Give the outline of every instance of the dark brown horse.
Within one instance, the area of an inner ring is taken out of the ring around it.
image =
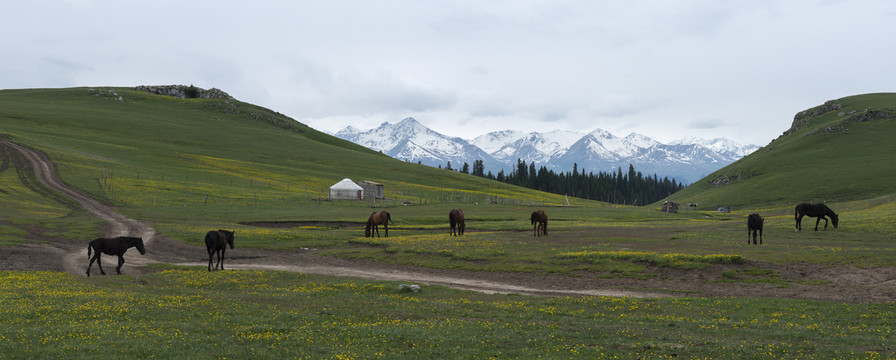
[[[88,245],[88,257],[90,260],[86,273],[89,278],[92,265],[95,260],[102,274],[105,275],[101,262],[101,254],[114,255],[118,255],[118,265],[116,269],[117,274],[121,274],[120,270],[124,262],[123,255],[129,248],[136,247],[140,254],[145,254],[145,250],[142,238],[136,237],[125,237],[122,236],[113,238],[98,238],[92,241]],[[91,259],[91,252],[95,252],[94,256]]]
[[[212,271],[213,256],[217,253],[217,261],[215,264],[215,269],[219,269],[224,270],[223,263],[227,245],[232,249],[234,248],[234,231],[220,230],[206,232],[205,241],[209,258],[208,271]]]
[[[828,223],[828,217],[830,218],[834,228],[838,228],[838,215],[824,204],[820,203],[802,203],[796,206],[795,210],[796,230],[801,232],[801,220],[803,216],[816,217],[817,219],[815,229],[816,232],[820,221],[824,218],[825,222],[824,230],[826,230]]]
[[[536,210],[531,215],[531,222],[534,226],[534,236],[547,235],[547,230],[548,218],[546,214],[543,210]]]
[[[752,242],[754,245],[757,244],[756,240],[757,234],[757,230],[759,235],[759,244],[762,244],[762,235],[764,219],[758,214],[755,213],[748,215],[748,245],[750,242],[752,232]]]
[[[392,221],[390,213],[383,211],[378,212],[373,212],[370,216],[367,222],[365,233],[365,237],[372,237],[375,230],[377,237],[380,237],[378,230],[378,226],[381,225],[385,228],[385,236],[388,237],[388,223]]]
[[[459,209],[452,209],[449,213],[450,232],[452,236],[457,235],[463,235],[465,230],[465,220],[464,213]]]

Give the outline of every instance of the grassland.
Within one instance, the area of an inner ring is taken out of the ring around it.
[[[734,265],[711,281],[746,286],[759,282],[775,288],[798,285],[774,271],[775,265],[818,267],[896,268],[896,196],[883,180],[852,177],[852,172],[836,170],[826,180],[849,192],[825,200],[840,216],[840,228],[814,232],[804,219],[804,232],[793,232],[793,204],[808,191],[829,194],[806,183],[780,191],[766,189],[768,178],[756,174],[745,181],[695,192],[701,185],[690,186],[679,199],[701,203],[700,210],[665,215],[656,206],[629,207],[565,198],[399,161],[326,136],[269,110],[231,100],[183,100],[112,88],[0,91],[0,134],[45,152],[55,162],[62,180],[111,204],[130,217],[147,222],[166,237],[198,246],[206,230],[220,228],[236,229],[238,249],[265,248],[287,252],[311,248],[322,256],[441,270],[562,276],[574,279],[590,276],[656,280],[658,268],[699,273],[711,265]],[[396,284],[267,271],[209,272],[157,263],[153,273],[139,276],[85,278],[63,273],[7,271],[0,273],[0,354],[15,358],[69,357],[252,358],[446,358],[519,357],[720,358],[894,358],[893,302],[863,304],[775,298],[687,297],[653,299],[538,297],[477,294],[430,286],[420,293],[398,293]],[[0,252],[7,246],[91,240],[104,226],[77,207],[36,186],[26,171],[16,168],[16,154],[4,151],[0,179]],[[327,186],[346,177],[384,182],[390,202],[321,202]],[[796,159],[760,158],[755,154],[731,167],[744,174],[772,173],[766,169],[856,167],[842,158],[803,166],[812,156]],[[835,133],[807,133],[829,125],[812,123],[806,130],[775,141],[764,153],[802,153],[820,143],[839,144]],[[373,205],[391,211],[394,221],[388,238],[364,238],[362,226]],[[767,218],[763,246],[746,244],[745,215],[757,211]],[[551,218],[548,237],[533,238],[527,216],[535,208],[546,208]],[[465,209],[468,232],[464,237],[448,237],[447,212],[456,206]],[[877,141],[892,139],[862,126],[889,126],[882,121],[850,125],[848,136],[867,136]],[[866,165],[877,176],[889,174],[893,166],[874,162]],[[732,214],[716,214],[713,203],[736,205]],[[800,283],[824,293],[827,282]],[[123,340],[137,333],[141,341]],[[791,180],[777,177],[777,185]]]
[[[625,359],[714,358],[815,359],[848,358],[892,358],[896,315],[893,306],[880,304],[840,304],[782,299],[718,299],[696,298],[647,299],[589,297],[526,297],[462,292],[434,286],[417,293],[399,291],[394,283],[372,282],[268,271],[208,272],[201,270],[169,270],[145,276],[87,278],[60,273],[38,272],[0,272],[0,353],[22,358],[258,358],[352,359],[357,358],[621,358]]]

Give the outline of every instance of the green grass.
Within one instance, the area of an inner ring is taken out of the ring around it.
[[[756,205],[724,216],[713,211],[686,211],[679,214],[663,214],[653,207],[626,207],[576,199],[566,208],[564,198],[439,169],[398,161],[318,132],[270,110],[232,100],[177,99],[118,88],[0,90],[0,133],[48,153],[64,181],[112,204],[129,216],[148,222],[165,235],[198,246],[209,229],[224,228],[236,230],[238,246],[277,249],[317,248],[328,255],[439,268],[474,270],[555,273],[598,271],[625,276],[643,276],[646,266],[703,267],[707,261],[662,261],[671,254],[701,258],[719,253],[757,262],[874,266],[893,266],[891,235],[896,229],[896,197],[889,195],[827,203],[841,215],[842,228],[825,232],[793,233],[792,207],[801,192],[777,182],[770,186],[758,176],[739,183],[701,192],[699,196],[754,197],[759,192],[788,199],[778,204]],[[893,132],[873,131],[867,127],[889,126],[891,120],[851,123],[848,134],[811,132],[839,120],[833,112],[814,119],[807,128],[774,141],[774,149],[764,149],[720,172],[752,166],[817,169],[820,173],[863,174],[848,185],[872,194],[891,177],[881,175],[893,170],[886,151],[878,152],[879,161],[870,161],[858,172],[840,156],[827,156],[828,165],[793,163],[819,158],[812,153],[822,141],[842,151],[859,137],[876,146],[894,146],[884,137]],[[103,227],[77,207],[22,184],[35,183],[9,166],[2,172],[0,244],[14,244],[59,236],[90,241]],[[363,239],[362,226],[374,203],[315,201],[326,194],[326,187],[344,177],[375,180],[385,184],[388,201],[375,204],[390,210],[395,221],[389,238]],[[766,215],[766,244],[760,247],[745,244],[743,217],[754,210]],[[445,226],[448,209],[461,206],[467,214],[469,233],[463,238],[449,238]],[[549,238],[532,238],[528,214],[539,207],[550,213]],[[894,97],[886,94],[844,98],[844,110],[886,105]],[[259,221],[293,221],[321,223],[289,228],[267,228],[245,224]],[[592,259],[564,256],[571,253],[605,254],[617,252],[644,254],[637,257]],[[835,176],[826,183],[842,184],[844,180]],[[740,185],[757,188],[740,193]],[[756,173],[786,173],[758,169]],[[697,183],[682,193],[700,189]]]
[[[353,280],[268,271],[227,271],[211,273],[201,270],[168,270],[135,278],[125,276],[92,278],[49,272],[0,272],[0,352],[7,358],[253,358],[533,358],[754,358],[781,359],[880,358],[892,357],[896,308],[891,304],[840,304],[782,299],[682,298],[648,299],[589,297],[534,297],[480,294],[424,285],[420,293],[398,291],[398,283]]]
[[[315,131],[269,110],[231,100],[184,100],[151,95],[120,88],[0,90],[0,134],[49,154],[62,180],[149,224],[166,236],[199,246],[207,230],[221,228],[236,230],[236,248],[314,249],[323,255],[442,269],[649,278],[658,266],[688,272],[719,264],[732,267],[712,281],[787,286],[794,284],[765,264],[871,267],[895,267],[896,199],[892,185],[892,120],[849,124],[849,133],[811,133],[841,120],[834,113],[815,118],[808,126],[712,176],[752,175],[745,181],[714,187],[696,183],[672,199],[700,203],[703,210],[664,215],[657,206],[617,206],[571,198],[567,208],[564,198],[452,172],[398,161]],[[153,264],[161,272],[139,277],[84,277],[52,273],[0,272],[0,354],[15,358],[96,357],[229,358],[282,357],[323,358],[423,358],[544,357],[699,358],[893,358],[893,304],[849,304],[779,299],[721,298],[628,299],[608,298],[548,298],[475,294],[428,286],[419,294],[396,292],[397,284],[259,271],[207,273],[204,268]],[[0,170],[0,247],[64,240],[89,241],[101,233],[104,225],[81,209],[34,184],[28,173],[8,165]],[[375,205],[393,213],[389,238],[363,238],[363,224],[375,204],[366,202],[320,202],[328,186],[346,177],[384,182],[389,200]],[[840,228],[814,232],[808,218],[801,233],[793,232],[793,205],[806,200],[824,201],[840,215]],[[763,246],[747,245],[745,217],[755,211],[766,217]],[[889,94],[844,98],[845,109],[878,108],[892,101]],[[533,237],[528,214],[539,207],[549,211],[549,237]],[[460,207],[467,214],[467,235],[448,236],[447,210]],[[280,228],[247,225],[259,221],[300,222],[300,226]],[[735,206],[732,214],[716,214],[714,204]],[[815,174],[812,181],[796,178],[797,168]],[[138,343],[120,340],[140,333]],[[4,151],[3,158],[14,164],[14,155]],[[837,151],[817,153],[825,145]]]
[[[763,148],[691,185],[686,189],[671,196],[672,200],[683,203],[698,203],[702,208],[713,209],[719,206],[731,206],[743,208],[787,204],[794,206],[801,202],[839,202],[866,199],[892,194],[894,189],[892,180],[896,174],[896,132],[896,93],[884,93],[853,96],[836,100],[843,107],[811,119],[804,128],[776,139]],[[889,118],[863,122],[847,121],[851,117],[866,111],[887,110],[891,114]],[[730,178],[730,184],[714,185],[710,182]],[[786,119],[782,119],[781,129],[786,128]]]

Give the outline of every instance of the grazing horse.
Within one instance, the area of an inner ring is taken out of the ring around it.
[[[759,236],[759,244],[762,244],[762,235],[764,219],[758,214],[755,213],[748,215],[748,221],[747,219],[748,227],[748,245],[750,242],[751,234],[752,232],[752,242],[754,245],[758,243],[756,241],[757,233],[757,229]]]
[[[449,213],[450,231],[452,236],[457,235],[463,235],[465,230],[465,220],[464,213],[459,209],[452,209]]]
[[[824,204],[820,203],[801,203],[795,207],[795,212],[796,230],[801,232],[801,220],[804,216],[817,217],[815,229],[816,232],[821,219],[825,220],[824,230],[826,230],[828,223],[828,217],[830,218],[834,228],[838,228],[838,215]]]
[[[224,270],[223,263],[227,245],[232,249],[234,248],[234,231],[220,230],[215,231],[208,231],[205,237],[205,241],[209,258],[208,271],[212,271],[213,256],[217,253],[217,261],[215,264],[215,269],[219,269]]]
[[[531,215],[531,222],[534,226],[534,236],[547,235],[547,228],[548,218],[546,214],[543,210],[536,210]]]
[[[140,254],[145,254],[144,244],[142,238],[136,237],[124,237],[122,236],[113,238],[98,238],[88,243],[88,257],[90,260],[86,273],[89,278],[92,265],[95,260],[102,274],[105,275],[101,262],[101,254],[114,255],[118,255],[118,265],[116,269],[117,274],[121,274],[120,270],[124,262],[123,255],[129,248],[136,247]],[[96,252],[91,259],[91,251]]]
[[[383,211],[378,212],[373,212],[370,216],[367,222],[365,233],[365,237],[372,237],[375,230],[377,237],[380,237],[378,230],[378,225],[383,225],[385,232],[385,236],[388,237],[388,223],[392,221],[390,213]]]

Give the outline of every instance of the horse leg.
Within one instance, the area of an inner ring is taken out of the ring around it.
[[[121,275],[121,271],[120,270],[125,261],[124,262],[123,255],[124,254],[119,254],[118,257],[118,265],[116,269],[117,274],[120,275]]]
[[[818,217],[816,222],[815,231],[817,231],[818,226],[822,217]],[[826,220],[825,220],[826,222],[828,221]]]
[[[826,231],[828,224],[828,219],[825,217],[823,216],[819,219],[823,219],[825,220],[825,224],[824,229]]]
[[[386,223],[384,223],[385,237],[388,237],[388,222]]]
[[[91,259],[88,266],[87,271],[87,275],[89,278],[90,274],[90,271],[93,263],[99,258],[100,254],[98,251]],[[97,261],[98,265],[100,265],[100,268],[102,272],[101,265],[98,261]]]
[[[802,214],[801,214],[797,216],[796,221],[796,226],[795,226],[797,231],[801,231],[801,220],[803,216]]]
[[[102,275],[106,275],[102,266],[101,257],[99,252],[98,251],[95,257],[96,261],[96,262],[100,270]]]
[[[762,244],[762,231],[763,231],[761,227],[759,229],[759,244]]]
[[[208,251],[209,256],[208,269],[209,272],[212,271],[212,262],[215,251],[209,248]]]
[[[226,245],[225,248],[221,250],[221,256],[219,260],[220,262],[220,269],[223,270],[224,270],[223,266],[224,258],[226,250]]]

